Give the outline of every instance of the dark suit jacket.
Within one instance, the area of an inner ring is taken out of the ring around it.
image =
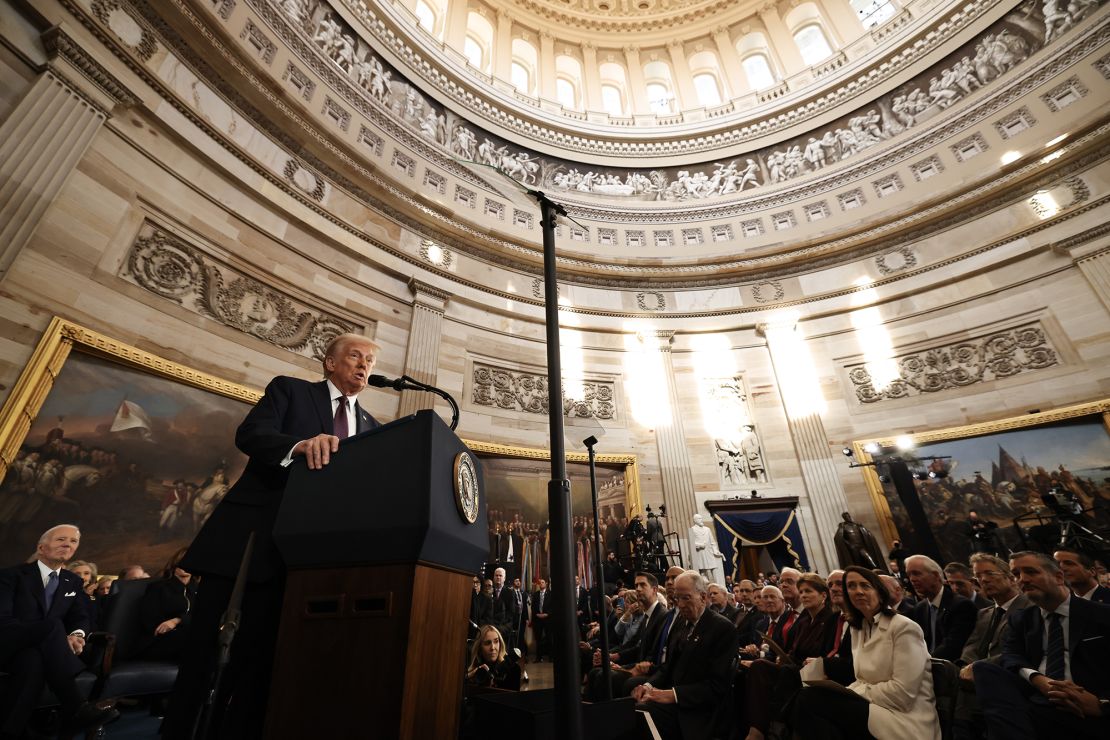
[[[68,633],[81,629],[87,634],[93,631],[88,600],[80,577],[64,569],[59,572],[59,583],[50,610],[46,609],[45,594],[37,561],[9,568],[0,571],[0,665],[19,649],[25,646],[18,637],[25,625],[50,619],[60,619]],[[78,671],[82,665],[74,656],[75,667]]]
[[[731,622],[734,622],[740,609],[735,605],[726,603],[726,606],[718,612],[720,614]]]
[[[508,639],[507,632],[516,629],[519,618],[515,594],[510,586],[506,585],[502,587],[499,597],[495,586],[494,592],[492,620],[501,632],[504,639]]]
[[[929,645],[931,657],[954,661],[958,660],[965,644],[974,628],[978,612],[971,601],[956,594],[948,586],[944,584],[939,608],[936,619],[936,643]],[[923,598],[915,605],[911,618],[921,626],[927,643],[930,641],[931,629],[929,611],[930,602]]]
[[[648,680],[655,688],[674,689],[677,696],[678,716],[684,738],[711,738],[715,713],[718,707],[725,706],[725,697],[731,687],[737,650],[737,635],[733,624],[720,615],[707,609],[697,623],[689,640],[682,640],[686,631],[684,621],[672,629],[667,658],[659,669]]]
[[[1098,603],[1106,605],[1110,605],[1110,588],[1099,585],[1090,596],[1089,600]]]
[[[531,599],[531,607],[533,620],[537,614],[541,613],[550,615],[552,608],[552,593],[549,588],[542,594],[542,610],[541,607],[541,592],[538,590],[532,592]]]
[[[1110,699],[1110,671],[1106,670],[1110,662],[1110,607],[1073,596],[1070,600],[1068,626],[1068,647],[1072,680],[1101,699]],[[1009,632],[1006,636],[1000,661],[1003,668],[1016,672],[1024,668],[1038,669],[1044,654],[1044,619],[1039,608],[1033,606],[1021,611],[1012,610],[1008,615]]]
[[[630,666],[635,663],[643,661],[654,661],[655,653],[660,637],[667,610],[662,604],[656,604],[650,617],[642,627],[633,643],[615,652],[619,654],[618,664]]]
[[[587,623],[593,620],[593,615],[592,602],[590,597],[590,593],[585,586],[579,586],[576,590],[576,611],[581,611],[582,615],[577,618],[580,623]]]
[[[837,615],[830,607],[826,606],[812,619],[806,611],[798,617],[786,635],[785,643],[781,645],[799,666],[807,658],[825,656],[832,649],[835,638]]]
[[[283,572],[284,566],[272,540],[272,532],[290,470],[279,464],[298,442],[322,434],[333,434],[333,416],[326,381],[312,382],[280,375],[270,382],[263,396],[247,415],[236,431],[235,445],[250,458],[242,475],[229,491],[197,535],[181,565],[191,573],[233,578],[237,572],[249,533],[255,531],[256,538],[249,574],[251,582],[269,581]],[[355,434],[379,427],[379,422],[356,404]]]

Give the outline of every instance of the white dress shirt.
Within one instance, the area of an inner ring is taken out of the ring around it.
[[[334,419],[341,398],[347,403],[348,433],[353,435],[357,426],[357,417],[355,413],[355,405],[357,400],[357,396],[348,396],[344,394],[328,379],[326,382],[329,395],[332,418]],[[283,467],[287,467],[292,463],[294,450],[302,442],[299,442],[291,448],[280,464]]]
[[[61,568],[56,569],[52,569],[47,566],[39,559],[37,563],[44,590],[49,580],[50,574],[55,574],[59,580],[59,591],[62,587],[60,572]],[[75,634],[85,638],[85,631],[78,629],[70,633],[71,635]],[[55,598],[60,597],[56,592]],[[60,595],[64,599],[64,593]]]

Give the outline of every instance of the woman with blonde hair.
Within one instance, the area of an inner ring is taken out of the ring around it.
[[[488,624],[482,626],[473,644],[471,660],[466,673],[466,680],[468,684],[516,691],[520,689],[521,671],[519,664],[508,659],[503,640],[497,628]]]
[[[98,578],[98,570],[96,564],[88,561],[78,560],[74,560],[67,565],[66,569],[82,578],[86,594],[92,598]]]

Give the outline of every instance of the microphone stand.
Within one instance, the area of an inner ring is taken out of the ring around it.
[[[603,542],[600,531],[595,466],[595,446],[598,441],[594,435],[583,441],[588,451],[595,544],[595,566],[597,571],[598,607],[601,642],[601,660],[603,695],[606,701],[612,701],[610,648],[607,619],[604,608],[605,584],[602,553]]]
[[[197,722],[194,726],[193,736],[206,740],[210,737],[216,701],[225,670],[230,661],[230,653],[241,619],[241,606],[256,534],[252,531],[248,538],[239,570],[232,591],[227,609],[223,615],[217,637],[217,655],[216,668],[212,684]]]
[[[458,404],[449,393],[429,384],[424,383],[406,375],[389,382],[383,383],[383,387],[390,387],[397,391],[410,390],[415,390],[433,393],[447,401],[452,410],[452,420],[450,424],[450,430],[456,430],[459,420],[460,412]]]

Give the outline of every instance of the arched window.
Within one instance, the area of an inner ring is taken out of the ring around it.
[[[749,83],[753,90],[758,91],[772,87],[777,83],[767,58],[764,53],[757,52],[744,57],[741,63]]]
[[[472,65],[481,71],[488,73],[492,54],[493,29],[490,23],[478,13],[472,12],[468,15],[467,30],[463,52]]]
[[[530,95],[535,95],[537,75],[536,75],[538,55],[535,48],[531,43],[520,38],[512,40],[511,82],[520,92]]]
[[[576,110],[582,110],[582,69],[581,62],[576,58],[566,55],[560,55],[555,59],[556,77],[556,96],[558,100],[564,107]]]
[[[623,66],[614,62],[604,62],[599,67],[603,109],[612,116],[622,116],[627,115],[628,107],[628,87],[626,73]]]
[[[665,62],[656,60],[644,64],[644,75],[649,107],[652,112],[658,114],[669,114],[674,112],[675,108],[674,104],[673,83],[669,65]]]
[[[699,104],[706,107],[720,105],[725,96],[722,73],[717,55],[714,51],[703,50],[690,55],[688,62]]]
[[[437,28],[437,14],[435,9],[425,0],[417,0],[414,10],[419,25],[431,34],[435,35]]]
[[[794,38],[803,59],[806,64],[811,66],[820,62],[832,55],[832,50],[822,28],[817,24],[813,23],[805,26],[794,33]]]

